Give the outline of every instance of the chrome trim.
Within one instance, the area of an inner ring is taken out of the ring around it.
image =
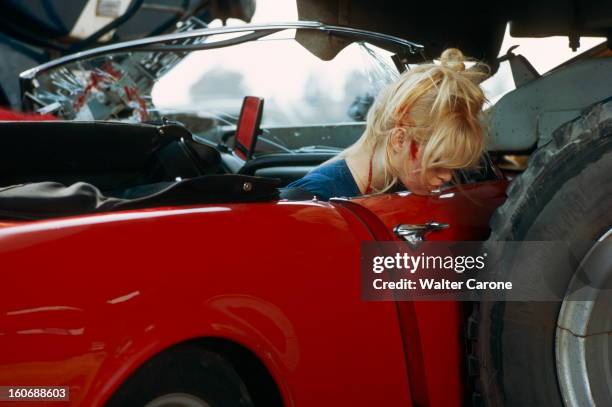
[[[448,228],[449,224],[432,221],[422,224],[400,224],[395,227],[393,231],[396,236],[405,241],[412,247],[415,248],[419,246],[425,239],[425,235],[430,232],[442,230]]]
[[[367,39],[382,42],[387,42],[395,47],[405,48],[408,53],[415,54],[422,51],[424,47],[419,44],[386,34],[340,26],[325,25],[321,23],[309,21],[260,24],[249,24],[227,27],[208,28],[157,36],[108,45],[65,56],[22,72],[19,76],[21,80],[31,80],[39,73],[80,59],[114,52],[128,50],[133,51],[154,44],[202,36],[240,32],[259,31],[259,30],[276,32],[291,29],[317,30],[325,32],[331,32],[352,37]],[[164,46],[156,47],[156,51],[165,50]]]

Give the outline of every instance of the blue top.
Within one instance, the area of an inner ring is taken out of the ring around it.
[[[360,195],[361,193],[344,159],[340,159],[320,166],[313,169],[302,178],[293,182],[286,187],[289,188],[300,188],[316,195],[318,199],[326,201],[333,197],[352,197]]]

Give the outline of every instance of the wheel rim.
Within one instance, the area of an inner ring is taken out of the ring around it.
[[[211,407],[208,403],[200,398],[190,394],[184,393],[171,393],[161,396],[160,396],[147,403],[145,407]]]
[[[565,405],[569,407],[612,405],[612,290],[612,228],[597,241],[584,258],[579,269],[571,281],[560,311],[556,329],[555,348],[558,380]]]

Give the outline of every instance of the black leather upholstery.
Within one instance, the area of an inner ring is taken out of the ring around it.
[[[51,181],[67,184],[78,182],[89,183],[104,191],[108,191],[159,182],[172,182],[179,178],[195,177],[216,172],[220,161],[219,153],[212,147],[196,143],[187,129],[175,124],[159,126],[150,124],[134,124],[110,122],[40,121],[34,122],[22,121],[18,122],[0,122],[0,186],[32,182]]]

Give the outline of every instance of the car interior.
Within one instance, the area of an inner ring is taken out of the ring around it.
[[[168,182],[217,172],[220,161],[219,153],[213,148],[194,142],[185,127],[173,124],[154,125],[150,124],[133,124],[113,122],[39,121],[20,121],[16,122],[0,122],[0,177],[0,186],[47,181],[54,181],[67,185],[77,182],[91,183],[107,194],[132,187],[160,182]]]
[[[167,122],[159,125],[109,122],[46,121],[0,121],[0,192],[0,219],[40,219],[81,214],[169,205],[197,204],[219,202],[247,202],[276,200],[279,196],[279,182],[275,179],[224,173],[221,169],[221,155],[215,148],[194,141],[189,131],[181,125]]]
[[[262,130],[260,126],[264,99],[247,95],[244,100],[237,126],[232,132],[233,144],[212,146],[201,141],[181,124],[165,120],[161,123],[82,122],[78,121],[43,121],[0,122],[0,166],[0,187],[39,182],[56,182],[67,186],[79,182],[94,185],[104,196],[125,199],[136,199],[153,194],[183,180],[216,174],[232,174],[238,176],[252,176],[277,179],[278,186],[283,187],[305,175],[308,171],[335,156],[338,151],[332,149],[313,152],[286,152],[255,155],[255,147]],[[500,173],[486,156],[479,169],[459,173],[456,182],[463,184],[499,178]]]

